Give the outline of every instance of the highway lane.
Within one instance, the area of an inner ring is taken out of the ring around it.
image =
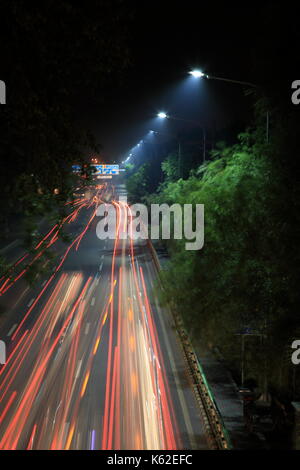
[[[101,198],[107,202],[113,195],[118,213],[119,235],[116,240],[99,240],[96,235],[97,216],[93,218],[79,243],[73,245],[50,283],[45,279],[40,287],[32,290],[17,283],[1,298],[8,297],[7,303],[15,301],[20,289],[28,289],[17,305],[13,305],[1,328],[0,337],[10,339],[8,361],[0,370],[0,449],[144,449],[209,448],[197,404],[191,386],[181,350],[169,313],[161,308],[152,290],[157,274],[146,243],[120,239],[120,232],[125,225],[128,212],[126,205],[118,202],[118,194],[124,194],[124,186],[116,184],[114,188],[107,188]],[[83,233],[96,205],[79,213],[75,223],[77,233]],[[61,257],[66,248],[60,245]]]

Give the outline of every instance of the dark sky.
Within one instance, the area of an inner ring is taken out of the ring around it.
[[[86,103],[83,114],[84,118],[103,146],[102,156],[107,161],[117,160],[149,130],[163,125],[154,119],[156,112],[164,108],[171,114],[198,121],[207,127],[214,125],[220,128],[247,121],[251,109],[251,99],[244,96],[244,87],[219,82],[203,80],[197,83],[188,80],[187,71],[196,66],[213,75],[259,83],[267,89],[273,74],[287,81],[296,79],[291,70],[291,59],[296,48],[293,38],[293,28],[299,30],[294,9],[283,2],[243,2],[181,1],[127,1],[128,11],[134,14],[133,20],[128,18],[128,43],[130,51],[131,65],[121,77],[121,83],[114,82],[102,93],[105,97],[100,104]],[[175,124],[167,122],[164,129],[172,129]],[[274,71],[277,59],[278,65]]]

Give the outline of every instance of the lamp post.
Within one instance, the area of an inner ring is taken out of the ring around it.
[[[191,71],[190,70],[189,74],[198,79],[199,78],[203,78],[216,80],[237,84],[247,86],[253,88],[259,89],[259,85],[250,82],[231,79],[220,77],[209,75],[205,73],[198,69],[195,69]],[[269,140],[269,111],[267,111],[266,116],[266,141],[268,144]]]

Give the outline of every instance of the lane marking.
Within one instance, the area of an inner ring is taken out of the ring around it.
[[[13,310],[18,304],[29,290],[30,290],[28,286],[18,298],[14,305],[12,306],[11,310]]]
[[[55,424],[56,418],[56,416],[59,408],[60,408],[62,401],[62,399],[56,409],[53,422],[52,429],[52,431]]]
[[[79,376],[82,364],[82,359],[80,359],[78,363],[77,372],[76,370],[75,380],[77,380]]]
[[[9,331],[7,335],[9,337],[10,337],[16,328],[18,324],[17,323],[13,325],[13,326]]]
[[[103,267],[103,262],[102,262],[99,268],[99,271],[101,271]]]
[[[90,323],[87,323],[85,331],[85,335],[87,335],[89,331],[90,327]]]
[[[94,306],[95,305],[95,301],[96,301],[95,297],[93,297],[91,302],[91,306]]]
[[[28,304],[27,306],[28,308],[31,307],[31,306],[35,300],[35,298],[31,299],[31,300]]]

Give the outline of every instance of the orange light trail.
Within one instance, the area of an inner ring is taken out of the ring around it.
[[[106,379],[105,405],[103,427],[102,445],[102,449],[109,449],[108,443],[109,439],[108,432],[109,434],[109,402],[111,382],[112,351],[113,331],[113,303],[114,281],[115,260],[117,247],[119,239],[120,219],[120,209],[117,204],[118,210],[117,225],[116,236],[112,258],[111,279],[111,285],[110,318],[109,345],[108,350],[107,372]]]
[[[10,450],[15,450],[23,427],[30,412],[30,408],[29,403],[32,403],[35,394],[33,395],[34,391],[38,389],[46,369],[47,364],[63,333],[72,318],[90,283],[92,278],[89,278],[86,283],[74,306],[64,322],[60,330],[36,372],[33,379],[25,392],[13,418],[7,428],[0,442],[0,449],[7,450],[12,449]],[[20,423],[23,423],[21,427]]]
[[[83,208],[87,211],[91,207],[84,230],[69,244],[50,277],[22,318],[11,338],[12,348],[6,363],[0,370],[0,400],[2,404],[0,422],[6,426],[0,437],[0,449],[11,450],[25,446],[29,451],[42,445],[52,450],[73,449],[87,441],[83,433],[87,431],[89,449],[91,432],[93,433],[93,449],[95,444],[95,436],[99,436],[99,448],[104,449],[176,449],[181,445],[177,423],[154,315],[148,296],[144,273],[135,252],[135,244],[131,233],[130,240],[121,238],[120,230],[125,232],[128,219],[132,219],[132,212],[127,203],[112,201],[117,211],[117,225],[111,260],[110,276],[106,285],[100,287],[99,296],[103,295],[103,304],[99,313],[88,306],[97,306],[94,290],[99,281],[99,276],[84,278],[83,272],[58,274],[72,249],[76,252],[95,218],[101,194],[99,190],[95,196],[76,200],[73,204],[73,211],[63,220],[62,224],[74,222]],[[104,367],[105,383],[103,419],[96,413],[86,421],[90,429],[82,428],[82,418],[94,397],[90,392],[100,374],[94,368]],[[36,246],[36,250],[43,248],[28,265],[41,257],[43,250],[57,242],[61,226],[55,225]],[[48,296],[37,315],[28,321],[30,315],[47,292]],[[0,287],[0,295],[10,288],[11,279],[6,279]],[[19,392],[21,372],[28,375],[23,391]],[[42,403],[46,403],[48,408],[39,417],[38,412]],[[107,198],[111,196],[111,192],[105,184],[104,189],[109,191]],[[18,260],[19,266],[28,255]],[[104,353],[105,365],[100,365]],[[54,384],[55,394],[50,392]]]

